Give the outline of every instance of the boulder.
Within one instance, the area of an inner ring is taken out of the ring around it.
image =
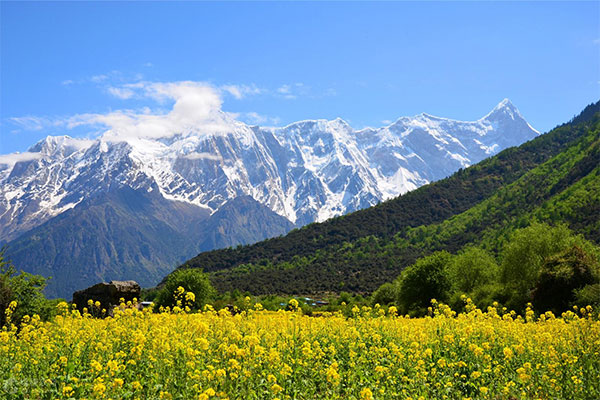
[[[84,307],[88,307],[88,302],[90,299],[95,302],[99,301],[101,305],[100,309],[110,310],[119,304],[121,298],[126,301],[131,301],[135,298],[139,299],[141,291],[140,285],[132,280],[127,281],[112,281],[109,283],[99,283],[88,288],[73,293],[73,302],[81,312]]]

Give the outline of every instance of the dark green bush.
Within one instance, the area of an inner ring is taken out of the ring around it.
[[[200,309],[214,297],[215,291],[209,280],[207,275],[200,269],[178,269],[169,275],[164,285],[156,297],[154,302],[156,311],[161,307],[173,307],[176,303],[175,293],[179,287],[183,287],[186,292],[192,292],[195,296],[195,300],[192,304],[185,303],[193,310]]]
[[[448,301],[448,296],[451,283],[447,274],[447,266],[451,260],[452,255],[445,251],[441,251],[420,259],[414,264],[403,271],[399,278],[399,287],[398,306],[402,313],[410,313],[423,314],[429,305],[432,298],[444,302]]]
[[[44,320],[51,318],[55,313],[55,304],[60,300],[50,301],[46,300],[43,294],[43,290],[46,283],[46,278],[21,271],[17,272],[15,268],[10,261],[5,260],[4,255],[4,249],[0,253],[0,327],[6,323],[6,310],[12,301],[16,301],[17,305],[12,315],[11,319],[12,323],[18,324],[24,315],[32,316],[36,314]]]
[[[396,302],[398,295],[398,289],[396,283],[386,283],[381,286],[373,293],[371,303],[374,307],[375,304],[384,305],[388,305]]]
[[[576,301],[576,291],[592,285],[597,282],[594,271],[599,267],[597,261],[590,255],[577,245],[573,245],[572,247],[560,253],[545,260],[544,264],[542,265],[540,275],[532,296],[533,305],[539,310],[548,310],[553,312],[558,315],[571,307]],[[580,304],[584,306],[588,304]]]

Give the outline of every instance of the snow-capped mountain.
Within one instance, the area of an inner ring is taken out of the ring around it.
[[[50,136],[30,148],[28,152],[0,157],[0,241],[8,241],[77,205],[84,200],[112,188],[125,187],[149,192],[157,189],[165,199],[193,204],[214,213],[229,200],[242,196],[249,196],[297,225],[323,220],[375,204],[451,174],[510,146],[518,145],[538,135],[509,100],[505,99],[488,114],[477,121],[465,122],[422,114],[412,117],[402,117],[387,127],[356,130],[341,119],[300,121],[281,128],[262,128],[231,120],[228,132],[173,134],[170,138],[154,139],[140,138],[120,140],[115,132],[90,140]]]

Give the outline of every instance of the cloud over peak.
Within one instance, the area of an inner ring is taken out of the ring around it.
[[[119,111],[103,115],[95,115],[94,122],[106,125],[109,129],[104,133],[103,137],[108,140],[126,140],[132,138],[163,138],[179,134],[202,133],[217,133],[230,130],[234,122],[233,116],[222,110],[222,98],[220,92],[212,86],[200,82],[183,81],[163,83],[142,82],[129,85],[125,90],[131,90],[132,94],[153,99],[160,102],[173,102],[171,109],[167,113],[137,112],[125,112]]]
[[[111,141],[126,141],[136,139],[155,139],[188,134],[217,133],[230,131],[235,124],[234,114],[222,111],[222,99],[223,91],[207,83],[191,81],[165,82],[154,82],[142,81],[107,88],[108,93],[123,100],[132,99],[149,99],[162,105],[163,109],[145,107],[137,110],[119,110],[101,114],[78,114],[60,121],[61,125],[69,129],[85,125],[98,127],[102,133],[102,138]],[[13,122],[38,127],[37,121],[32,119],[22,119]],[[241,88],[240,93],[251,89]]]
[[[222,157],[212,154],[204,152],[193,152],[182,156],[182,157],[189,160],[208,160],[221,162],[222,161]]]
[[[137,139],[154,139],[193,134],[198,135],[230,132],[239,127],[242,121],[252,124],[278,124],[281,120],[254,112],[231,113],[223,111],[223,99],[229,97],[238,100],[257,95],[269,95],[287,98],[294,98],[305,89],[302,84],[284,85],[276,91],[271,91],[252,84],[227,84],[219,86],[200,81],[188,81],[157,82],[142,80],[136,80],[125,82],[112,78],[116,73],[97,75],[87,80],[101,85],[99,88],[115,98],[137,103],[137,108],[129,109],[120,109],[103,113],[85,113],[62,117],[46,117],[28,116],[8,118],[10,122],[21,130],[30,131],[38,131],[49,128],[58,129],[92,128],[87,137],[100,137],[109,141],[129,141]],[[65,85],[73,84],[73,81],[64,81]]]
[[[3,155],[0,155],[0,166],[7,166],[11,168],[18,162],[25,161],[29,161],[42,158],[43,156],[42,154],[33,152],[25,152],[21,153],[15,153]]]

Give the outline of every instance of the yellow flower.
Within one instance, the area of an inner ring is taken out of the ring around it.
[[[273,384],[271,387],[271,391],[276,395],[284,389],[279,385],[277,384]]]
[[[374,399],[372,391],[368,388],[365,388],[360,391],[360,399],[363,400],[372,400]]]
[[[64,397],[72,397],[74,393],[74,391],[72,387],[68,385],[66,386],[64,386],[62,392]]]
[[[107,368],[110,370],[115,371],[119,370],[119,365],[117,361],[113,360],[109,360],[107,363]]]
[[[562,399],[565,383],[573,399],[600,398],[600,392],[586,383],[600,380],[600,369],[586,366],[600,356],[599,315],[584,308],[559,316],[543,313],[535,320],[494,306],[482,311],[465,296],[468,311],[457,314],[444,304],[437,302],[432,308],[433,314],[424,318],[397,316],[392,308],[355,306],[355,318],[347,315],[354,303],[338,312],[314,311],[319,318],[305,316],[298,312],[262,310],[257,304],[250,310],[251,302],[234,316],[227,308],[217,313],[213,307],[204,307],[205,312],[186,314],[140,312],[129,309],[115,310],[115,316],[104,319],[83,318],[66,304],[66,311],[46,322],[34,315],[0,329],[0,364],[8,368],[3,375],[14,379],[24,398],[38,399],[52,386],[57,398],[117,399],[126,397],[141,400],[152,397],[212,400],[227,400],[243,393],[255,393],[266,386],[267,394],[261,397],[286,399],[286,385],[294,385],[295,393],[319,393],[322,398],[391,399],[418,399],[423,393],[435,393],[435,399],[464,399],[457,393],[466,387],[474,387],[476,393],[464,393],[475,399],[517,398]],[[185,291],[174,310],[186,309],[191,298]],[[178,370],[177,378],[167,372]]]
[[[328,382],[332,383],[337,384],[340,378],[340,376],[338,372],[338,362],[334,362],[327,368],[326,373],[326,377]]]
[[[281,368],[281,375],[285,377],[285,376],[289,376],[291,375],[293,371],[291,367],[286,363],[283,363],[283,365]]]
[[[169,392],[165,391],[160,391],[159,394],[159,399],[164,400],[170,400],[172,399],[172,395]]]
[[[102,383],[98,383],[94,385],[93,390],[94,393],[99,396],[103,395],[106,390],[106,386]]]
[[[186,301],[191,302],[195,302],[195,294],[192,292],[187,292],[185,296]]]
[[[103,367],[98,361],[94,360],[90,363],[92,370],[95,370],[93,371],[98,372],[102,371]]]

